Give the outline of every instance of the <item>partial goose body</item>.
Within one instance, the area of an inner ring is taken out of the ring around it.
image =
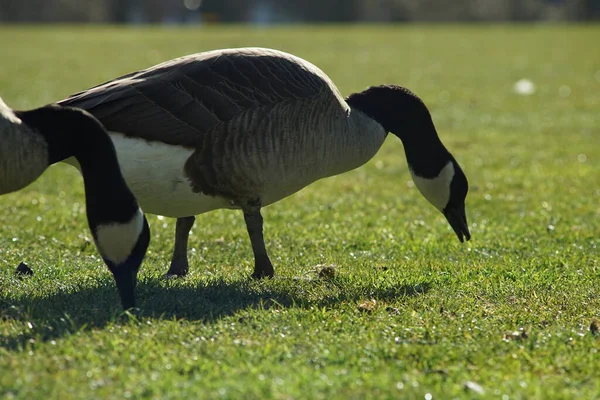
[[[0,98],[0,195],[15,191],[25,187],[37,179],[49,165],[71,157],[75,158],[82,172],[85,189],[87,219],[96,247],[114,276],[124,309],[135,305],[135,289],[137,273],[145,255],[150,239],[147,221],[135,198],[122,177],[113,145],[102,125],[91,115],[83,110],[53,105],[27,111],[12,111]]]
[[[239,191],[244,190],[249,197],[258,195],[264,207],[293,194],[317,180],[342,173],[358,167],[370,159],[382,145],[386,135],[382,128],[357,111],[351,116],[340,116],[337,120],[339,126],[331,128],[347,135],[326,136],[329,140],[324,143],[316,141],[306,143],[301,136],[273,137],[268,149],[258,150],[251,136],[242,136],[233,146],[224,148],[223,153],[231,162],[222,173],[229,187],[234,187]],[[202,190],[203,181],[186,174],[186,163],[195,156],[193,149],[164,143],[136,138],[110,131],[110,136],[118,152],[118,160],[127,183],[138,199],[142,208],[148,213],[177,218],[200,214],[221,208],[240,209],[239,205],[231,201],[237,199],[234,193],[225,196],[205,194]],[[294,129],[294,120],[284,121],[286,129],[291,133],[297,133]],[[288,142],[297,143],[298,149],[291,154],[281,150],[290,147]],[[361,125],[365,128],[354,138],[352,134],[356,125]],[[79,168],[74,159],[68,159],[67,163]],[[363,145],[355,146],[362,141]]]
[[[0,194],[5,194],[17,191],[27,186],[33,182],[45,171],[49,164],[48,159],[48,146],[46,140],[32,129],[24,124],[4,102],[0,97]]]
[[[326,74],[311,63],[281,51],[259,48],[219,50],[185,56],[113,80],[74,95],[58,103],[85,109],[99,119],[110,132],[124,177],[146,212],[178,218],[175,245],[169,273],[184,275],[187,271],[187,240],[195,215],[221,208],[239,208],[243,210],[255,258],[254,277],[273,276],[273,269],[264,245],[260,209],[298,191],[317,180],[342,173],[361,166],[375,155],[390,130],[403,140],[410,169],[424,195],[443,213],[449,205],[457,216],[451,223],[460,239],[469,235],[463,209],[468,185],[460,167],[439,140],[427,108],[417,96],[400,86],[383,86],[372,88],[344,99]],[[440,174],[444,168],[452,174]]]

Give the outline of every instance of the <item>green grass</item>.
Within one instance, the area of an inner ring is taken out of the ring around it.
[[[430,107],[440,136],[464,168],[471,185],[467,205],[473,240],[461,246],[441,215],[411,185],[401,144],[392,136],[368,165],[318,183],[264,210],[266,240],[278,277],[269,282],[248,282],[254,260],[240,212],[218,211],[198,217],[191,239],[191,276],[177,281],[163,281],[171,253],[175,221],[150,215],[152,242],[140,276],[138,302],[141,310],[134,318],[121,314],[114,282],[89,241],[81,176],[71,167],[59,164],[23,191],[0,198],[0,397],[25,399],[110,398],[413,398],[489,398],[496,399],[599,398],[600,340],[588,328],[600,315],[600,59],[598,26],[409,26],[401,27],[302,27],[252,30],[239,27],[195,29],[151,29],[0,27],[0,96],[14,108],[34,108],[127,72],[188,53],[231,46],[267,46],[289,51],[318,64],[345,94],[379,83],[403,84],[418,93]],[[523,77],[534,82],[538,91],[529,97],[513,93],[513,84]],[[314,271],[317,264],[335,264],[337,273],[334,279],[321,279]],[[36,272],[32,278],[17,280],[12,271],[23,260]],[[468,381],[482,385],[483,395],[464,386]]]

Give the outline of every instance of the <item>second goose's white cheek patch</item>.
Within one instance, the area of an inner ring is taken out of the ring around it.
[[[95,230],[96,236],[96,244],[102,256],[107,259],[118,265],[127,260],[138,240],[140,234],[143,228],[143,213],[138,208],[138,211],[131,220],[125,223],[115,223],[97,226]]]
[[[442,211],[446,206],[450,198],[450,187],[454,174],[454,167],[452,162],[449,162],[440,172],[438,176],[430,179],[417,176],[411,170],[411,174],[416,186],[425,198],[439,210]]]

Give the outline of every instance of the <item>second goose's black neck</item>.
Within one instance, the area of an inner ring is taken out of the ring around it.
[[[387,131],[397,136],[403,143],[408,164],[415,173],[422,177],[435,177],[447,163],[451,160],[451,156],[440,140],[437,133],[429,111],[423,101],[411,91],[403,87],[392,85],[382,85],[369,88],[361,92],[352,94],[345,99],[350,107],[363,113],[377,122]]]
[[[51,105],[29,111],[19,111],[15,112],[20,119],[31,128],[35,130],[45,138],[48,144],[50,164],[59,162],[73,156],[79,161],[84,182],[88,220],[91,228],[104,223],[129,221],[138,209],[137,201],[126,184],[120,170],[115,149],[110,138],[101,123],[88,113],[78,109]]]

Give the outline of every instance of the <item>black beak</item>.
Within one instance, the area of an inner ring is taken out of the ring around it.
[[[135,307],[135,289],[137,281],[137,270],[135,269],[125,267],[121,267],[116,270],[113,274],[116,284],[121,301],[122,306],[124,310],[126,310]]]
[[[468,227],[464,206],[459,208],[448,208],[444,211],[444,215],[456,234],[461,243],[464,241],[463,236],[468,242],[471,237]]]

